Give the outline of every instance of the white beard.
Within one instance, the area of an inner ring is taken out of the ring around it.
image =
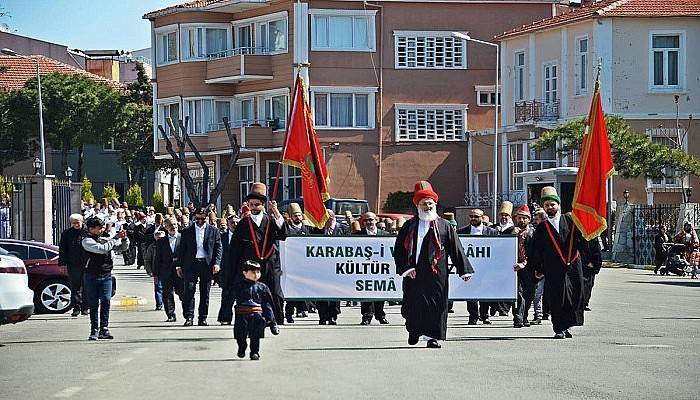
[[[417,209],[418,213],[418,216],[420,220],[428,222],[436,220],[438,216],[437,212],[435,209],[428,211],[424,211],[420,209]]]

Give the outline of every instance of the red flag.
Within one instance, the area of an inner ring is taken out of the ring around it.
[[[315,130],[310,108],[306,99],[302,78],[297,76],[291,114],[287,132],[286,141],[282,155],[282,163],[301,169],[302,185],[302,193],[304,201],[304,211],[307,218],[318,228],[323,228],[328,218],[324,202],[330,198],[328,191],[329,177]]]
[[[589,113],[580,156],[579,169],[577,175],[574,195],[572,216],[573,220],[585,239],[590,240],[598,236],[607,228],[606,213],[606,180],[614,173],[614,167],[600,95],[600,81],[597,79]]]

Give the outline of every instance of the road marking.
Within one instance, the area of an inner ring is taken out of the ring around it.
[[[69,387],[62,390],[62,391],[55,394],[54,397],[59,398],[67,398],[72,396],[83,389],[83,387]]]
[[[124,365],[128,363],[134,359],[131,357],[124,357],[126,358],[121,358],[116,361],[116,364],[119,365]]]
[[[108,374],[109,376],[109,372],[103,371],[99,371],[101,372],[96,372],[87,376],[86,379],[91,380],[97,380],[107,376]]]
[[[133,354],[138,355],[138,354],[142,354],[148,351],[150,349],[146,348],[136,348],[133,352]]]

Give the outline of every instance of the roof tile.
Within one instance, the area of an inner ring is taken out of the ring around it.
[[[36,76],[36,64],[33,60],[38,60],[40,72],[41,76],[57,72],[64,74],[75,74],[84,76],[97,82],[105,84],[116,90],[124,90],[124,85],[95,74],[74,67],[42,55],[36,55],[28,56],[31,60],[22,57],[1,55],[0,58],[0,65],[5,71],[0,73],[0,90],[17,90],[23,88],[26,82]]]

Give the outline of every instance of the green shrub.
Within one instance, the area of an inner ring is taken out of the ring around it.
[[[415,207],[413,203],[413,192],[407,191],[397,191],[395,192],[390,192],[387,197],[386,201],[383,208],[385,212],[406,213],[412,213],[415,211]]]
[[[137,184],[133,184],[128,190],[125,197],[125,201],[131,206],[139,207],[140,208],[144,207],[144,203],[140,186]]]
[[[159,192],[155,192],[152,197],[152,204],[156,213],[160,213],[164,215],[168,212],[164,204],[163,197],[163,195]]]
[[[108,200],[109,204],[110,202],[111,204],[112,200],[118,200],[119,196],[114,186],[108,184],[104,186],[103,196],[102,197]]]
[[[82,179],[81,194],[81,199],[86,203],[94,203],[95,201],[94,195],[92,191],[92,183],[87,176],[84,176],[83,181]]]

